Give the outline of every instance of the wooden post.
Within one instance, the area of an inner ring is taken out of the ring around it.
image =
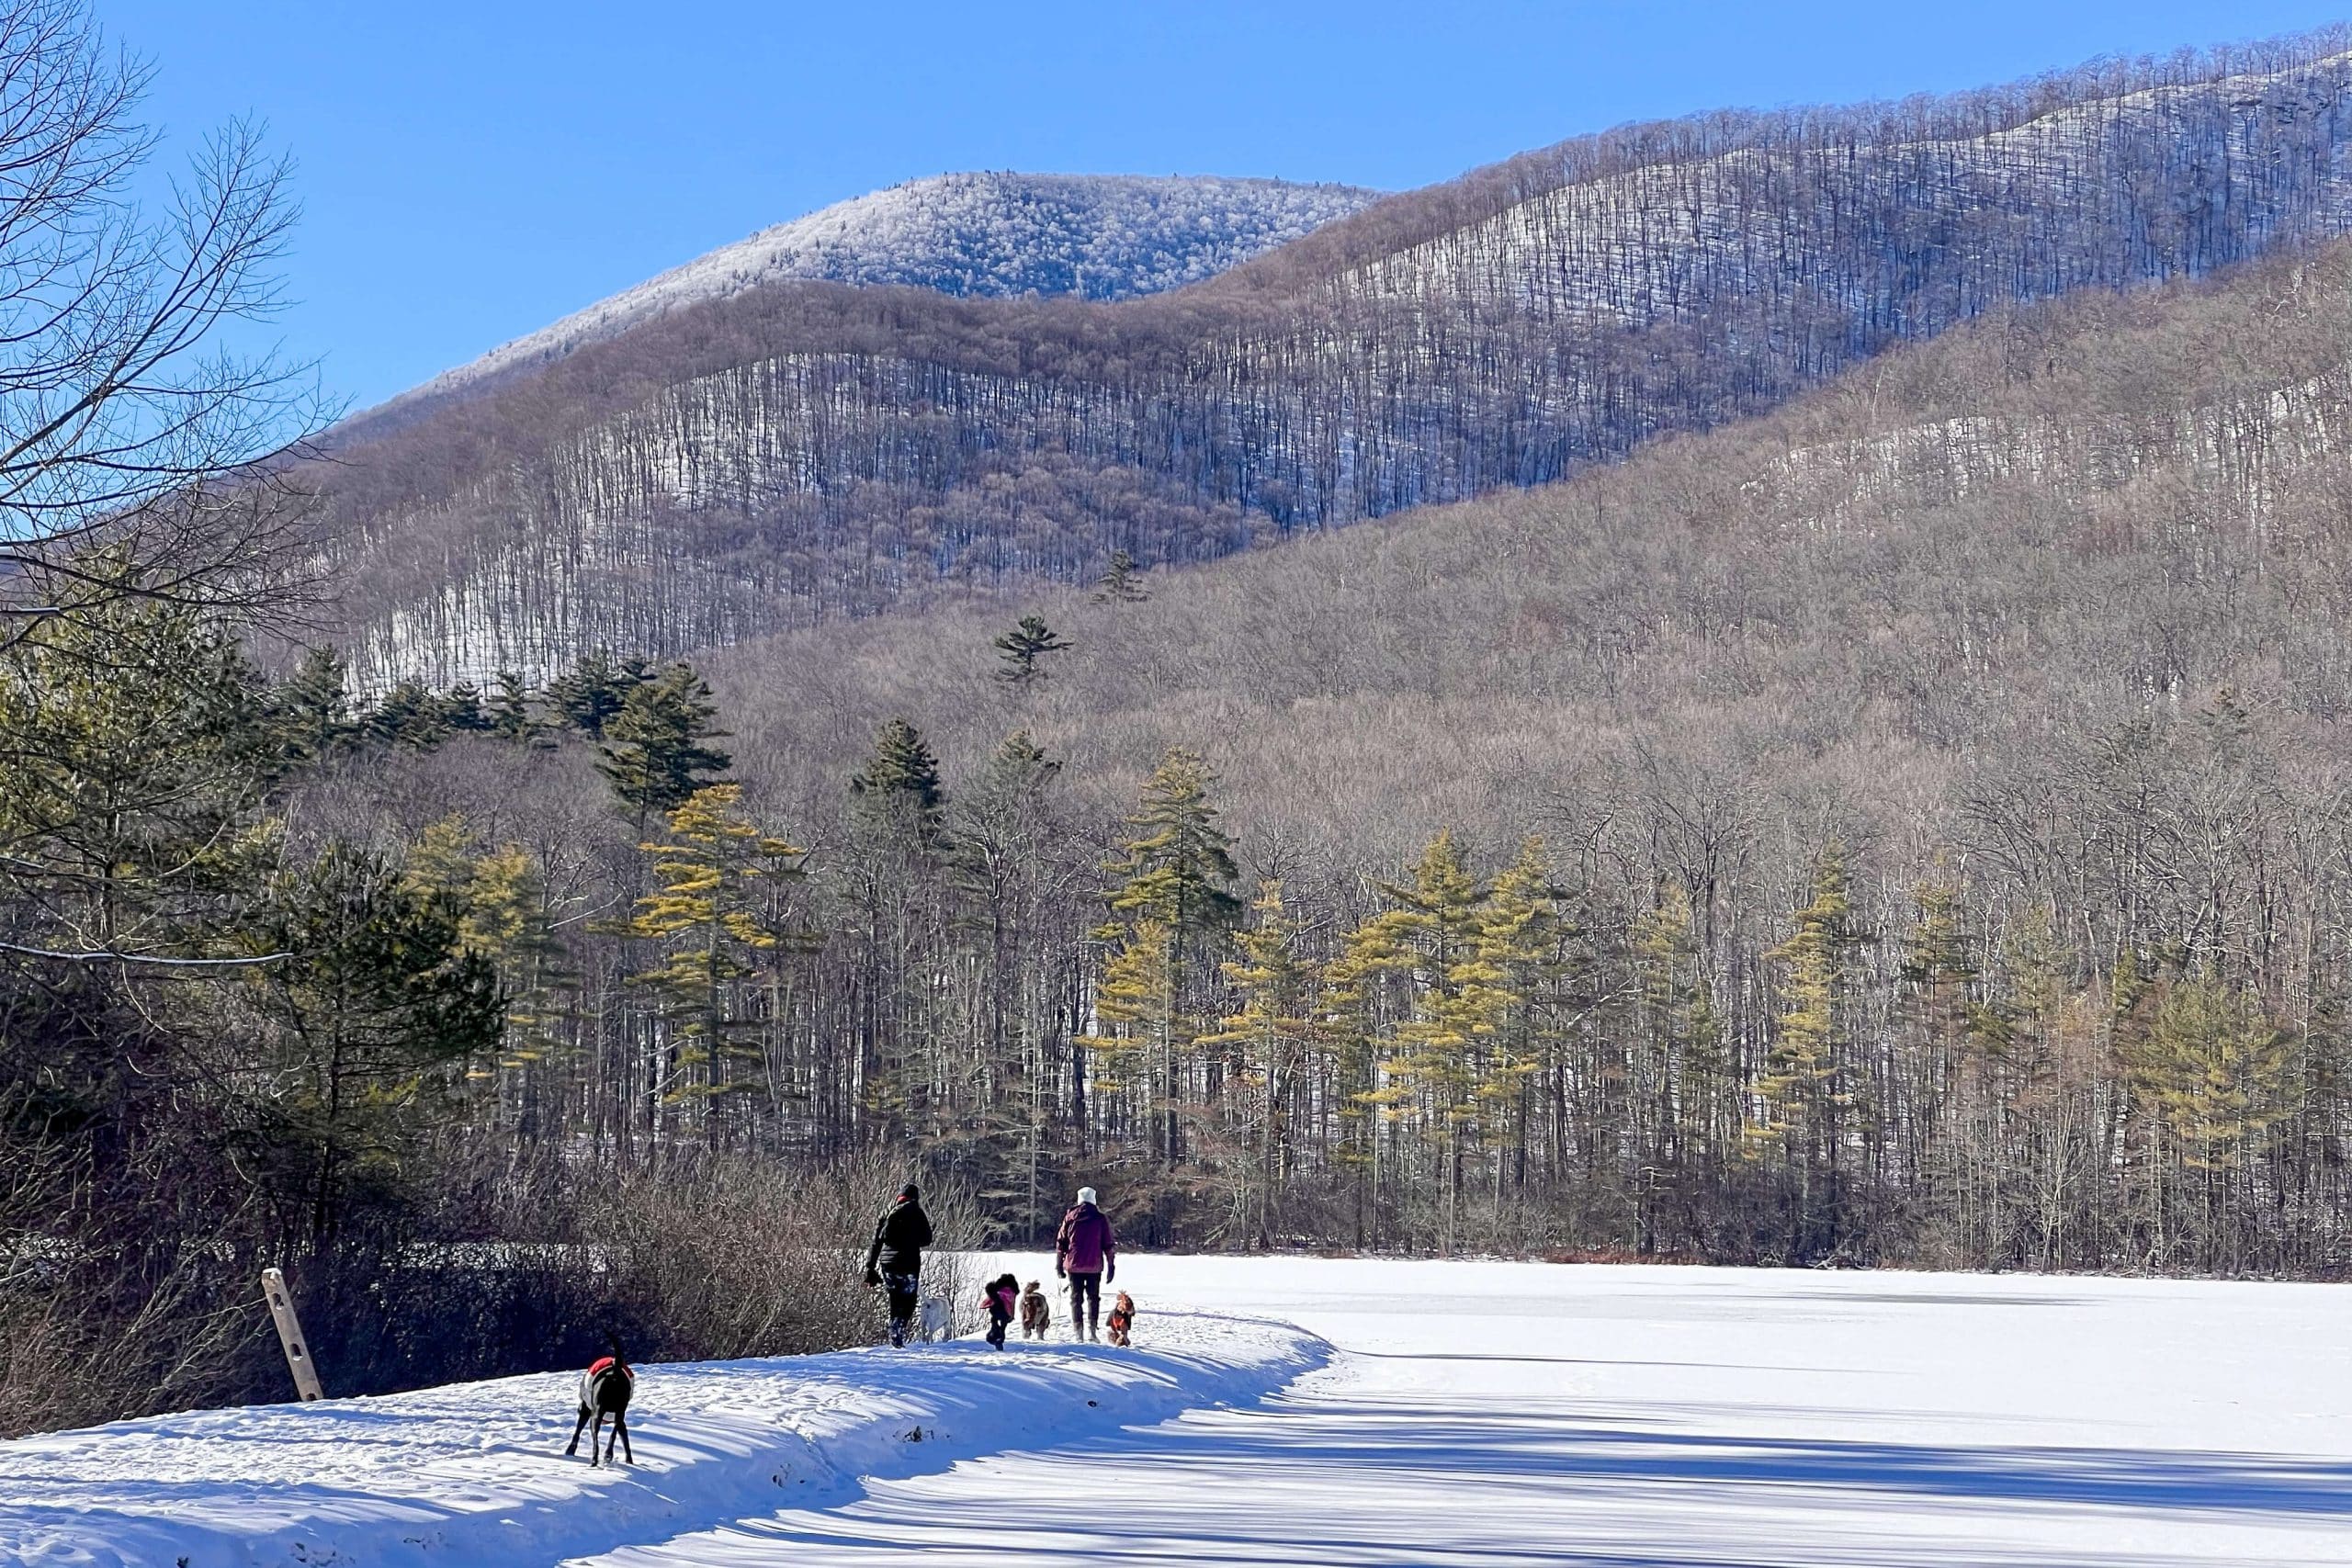
[[[264,1292],[300,1397],[303,1402],[323,1399],[324,1393],[315,1365],[309,1353],[293,1304],[280,1270],[275,1268],[264,1269],[262,1278]]]

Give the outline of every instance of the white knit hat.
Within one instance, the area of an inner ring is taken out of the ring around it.
[[[1078,1194],[1078,1201],[1081,1204],[1094,1204],[1098,1202],[1096,1190],[1090,1186],[1080,1188]]]

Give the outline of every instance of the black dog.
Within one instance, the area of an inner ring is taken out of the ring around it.
[[[613,1437],[605,1440],[604,1463],[610,1464],[614,1440],[618,1440],[626,1463],[634,1464],[625,1415],[634,1390],[634,1373],[628,1364],[618,1339],[612,1339],[613,1355],[596,1359],[583,1373],[580,1387],[578,1418],[566,1456],[575,1455],[582,1430],[589,1430],[591,1467],[598,1465],[596,1447],[605,1416],[613,1417]]]

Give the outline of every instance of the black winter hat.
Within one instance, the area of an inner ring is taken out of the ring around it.
[[[915,1183],[910,1182],[904,1186],[899,1196],[903,1200],[915,1200],[919,1198],[919,1190]]]

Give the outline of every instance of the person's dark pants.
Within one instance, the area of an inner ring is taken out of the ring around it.
[[[1005,1346],[1010,1317],[998,1315],[992,1312],[990,1325],[986,1336],[987,1342],[995,1348],[1001,1348]]]
[[[1098,1271],[1071,1271],[1069,1276],[1072,1310],[1072,1327],[1074,1336],[1092,1337],[1099,1322],[1102,1273]]]
[[[892,1346],[902,1347],[907,1342],[910,1322],[917,1309],[919,1295],[919,1275],[888,1273],[883,1277],[888,1295],[889,1319],[889,1339]]]

